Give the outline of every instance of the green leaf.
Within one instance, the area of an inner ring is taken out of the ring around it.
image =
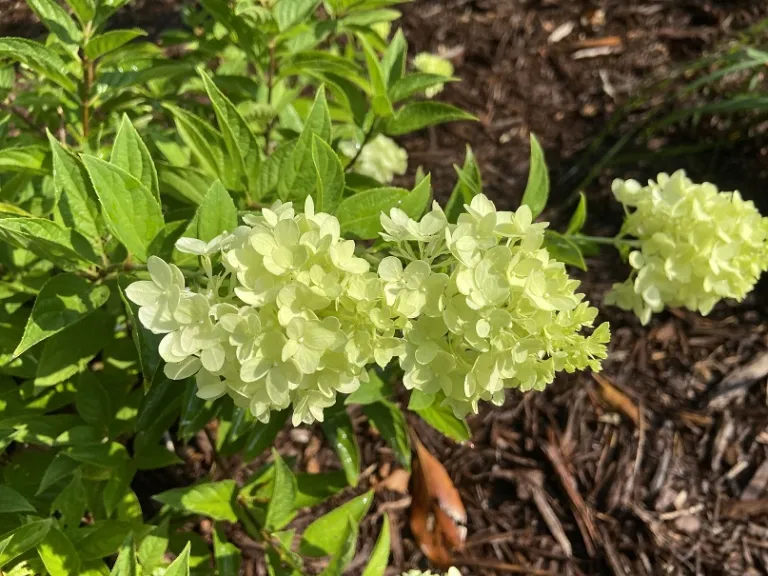
[[[203,201],[200,205],[197,212],[197,221],[198,225],[197,236],[200,240],[207,242],[224,232],[232,232],[237,226],[237,209],[230,195],[218,179],[211,186]]]
[[[393,116],[394,112],[391,101],[389,100],[387,82],[383,71],[375,51],[363,34],[357,33],[357,37],[363,49],[366,61],[370,83],[373,89],[373,93],[372,108],[376,115],[383,118],[389,118]]]
[[[343,574],[345,568],[353,558],[355,553],[359,530],[358,523],[350,518],[346,518],[346,529],[337,544],[336,550],[332,553],[330,562],[320,574],[320,576],[335,576]]]
[[[318,3],[318,0],[278,0],[272,9],[272,14],[279,27],[279,31],[283,32],[302,21],[312,12],[314,11]]]
[[[215,562],[216,564],[217,576],[238,576],[240,572],[241,558],[241,553],[238,547],[228,542],[221,528],[217,526],[213,532],[213,542]]]
[[[432,406],[436,399],[434,394],[428,394],[414,388],[411,392],[407,409],[413,411],[422,410],[431,406]]]
[[[269,422],[265,424],[260,422],[255,423],[247,439],[243,450],[244,458],[249,460],[255,458],[263,453],[268,447],[272,445],[277,434],[282,430],[289,415],[288,409],[277,412],[271,412]]]
[[[586,264],[580,249],[572,240],[553,231],[546,231],[544,245],[551,257],[565,264],[574,266],[582,270],[586,270]]]
[[[127,115],[124,114],[111,152],[110,163],[128,173],[141,183],[144,187],[152,193],[156,201],[160,203],[158,178],[155,166],[149,151]]]
[[[302,473],[296,475],[297,495],[294,504],[294,509],[299,510],[303,508],[314,506],[337,494],[349,485],[344,471],[333,471],[329,472],[316,474]]]
[[[334,447],[340,461],[349,485],[357,486],[360,469],[360,452],[353,426],[343,403],[339,401],[332,408],[326,409],[325,419],[323,423],[323,430],[329,443]]]
[[[65,44],[78,44],[82,38],[82,34],[76,24],[62,7],[54,0],[26,0],[27,3],[50,32],[59,38]]]
[[[548,200],[550,184],[548,171],[545,160],[543,151],[535,135],[532,132],[530,136],[531,152],[529,172],[527,185],[522,200],[522,204],[528,206],[531,210],[534,220],[545,209]]]
[[[347,517],[356,523],[360,522],[367,512],[373,499],[373,491],[369,491],[332,510],[314,521],[304,531],[300,545],[300,554],[312,557],[320,557],[332,554],[339,549],[339,544],[347,531]]]
[[[107,430],[113,414],[110,404],[110,397],[102,386],[97,377],[91,372],[86,371],[81,374],[78,381],[75,402],[77,411],[85,422],[103,431]]]
[[[82,269],[91,264],[97,264],[97,258],[89,242],[76,231],[67,229],[50,220],[42,218],[19,218],[9,217],[0,219],[0,239],[10,243],[17,247],[26,249],[43,258],[50,260],[65,269]]]
[[[405,417],[397,405],[388,401],[383,401],[363,406],[363,411],[385,440],[394,451],[397,458],[406,469],[410,470],[411,456],[411,450]]]
[[[381,67],[388,86],[390,101],[395,101],[392,97],[392,90],[400,81],[406,73],[407,45],[402,29],[398,29],[391,41],[385,52],[381,62]],[[391,13],[395,19],[400,18],[398,11],[385,10],[381,12]]]
[[[284,143],[276,150],[262,163],[261,168],[255,189],[251,190],[251,197],[255,200],[259,200],[267,196],[278,187],[282,166],[288,162],[297,144],[297,140],[293,140]]]
[[[386,122],[384,132],[389,135],[400,135],[416,131],[432,125],[453,121],[468,120],[473,121],[477,120],[474,116],[454,106],[439,102],[422,101],[409,103],[399,109],[395,116]]]
[[[0,484],[0,514],[9,513],[30,512],[35,513],[36,511],[34,507],[20,494],[11,488],[7,486]]]
[[[216,178],[198,169],[189,167],[180,167],[163,164],[159,164],[159,169],[158,173],[159,181],[162,186],[161,190],[163,194],[171,194],[177,198],[187,201],[195,205],[199,205],[202,201],[207,191]]]
[[[78,158],[64,147],[48,132],[48,137],[52,151],[54,184],[59,198],[56,208],[57,219],[68,228],[73,228],[85,237],[91,245],[97,255],[103,255],[101,236],[99,229],[99,206],[95,195],[89,191],[88,178],[84,168]]]
[[[149,389],[154,381],[162,364],[162,359],[159,354],[158,349],[160,341],[164,335],[153,334],[142,325],[138,317],[139,307],[126,298],[125,291],[131,281],[126,275],[121,275],[118,279],[118,284],[120,295],[125,307],[127,317],[131,325],[132,338],[136,347],[143,377],[145,391]]]
[[[198,432],[211,420],[215,417],[217,410],[212,404],[209,408],[209,403],[197,396],[197,385],[194,379],[190,378],[187,383],[182,400],[181,407],[181,417],[179,423],[178,437],[184,440],[188,440]]]
[[[125,447],[117,442],[112,442],[106,444],[78,445],[68,447],[62,453],[74,460],[97,468],[101,468],[110,470],[117,469],[124,465],[130,458]]]
[[[123,460],[116,466],[109,469],[109,476],[103,490],[102,497],[102,502],[107,516],[111,516],[118,505],[123,499],[129,489],[130,482],[132,481],[135,474],[135,461],[128,462],[127,460]]]
[[[104,347],[112,337],[115,318],[105,312],[97,311],[46,340],[41,353],[35,379],[35,386],[49,386],[62,382],[82,370]]]
[[[482,180],[480,170],[475,157],[469,145],[467,145],[463,167],[453,166],[457,173],[458,179],[445,208],[446,215],[449,222],[454,223],[457,221],[458,217],[464,210],[464,205],[471,203],[472,198],[482,192]]]
[[[347,396],[345,401],[345,405],[356,404],[366,405],[385,400],[391,391],[387,389],[387,385],[385,383],[374,370],[368,370],[368,382],[361,382],[360,387],[354,392]]]
[[[33,174],[46,174],[44,166],[45,156],[45,150],[38,146],[21,146],[19,147],[10,147],[0,150],[0,172],[17,172]]]
[[[425,421],[431,426],[443,434],[458,442],[466,442],[472,437],[468,426],[464,420],[456,417],[450,407],[442,406],[438,402],[434,402],[426,408],[414,408],[414,411]]]
[[[95,560],[116,554],[134,528],[131,523],[114,520],[103,520],[69,533],[71,538],[83,560]]]
[[[146,32],[137,28],[132,29],[124,29],[114,30],[92,37],[87,43],[85,47],[85,54],[92,61],[118,49],[134,39],[141,36],[147,36]]]
[[[276,450],[272,450],[274,461],[274,473],[273,490],[266,513],[265,524],[265,529],[271,532],[282,528],[294,517],[294,503],[296,495],[296,481],[294,475],[285,463]]]
[[[245,175],[248,189],[256,188],[261,163],[260,148],[259,143],[246,122],[235,106],[217,87],[207,74],[201,70],[199,72],[202,78],[207,93],[213,105],[219,127],[221,131],[230,157],[236,160],[235,165],[240,174]]]
[[[43,286],[36,299],[21,340],[12,356],[17,357],[38,343],[60,332],[69,326],[81,320],[105,304],[111,292],[106,284],[96,285],[74,274],[66,273],[51,277]]]
[[[83,25],[92,20],[95,14],[95,9],[94,0],[64,0],[72,9],[79,21]]]
[[[399,206],[410,218],[418,221],[428,207],[430,199],[432,195],[431,180],[431,176],[427,174],[416,186],[401,202]]]
[[[119,554],[110,574],[110,576],[138,576],[138,566],[134,541],[132,532],[121,545]]]
[[[391,208],[398,207],[403,200],[409,196],[410,192],[401,188],[384,187],[367,190],[343,200],[339,206],[336,215],[340,223],[342,232],[352,234],[362,239],[373,239],[377,238],[381,229],[380,217],[382,212],[388,213]]]
[[[66,90],[74,94],[78,91],[74,81],[66,75],[67,64],[52,50],[40,43],[20,38],[0,38],[0,58],[10,58],[20,62],[41,75],[48,78]]]
[[[169,490],[153,496],[154,499],[175,509],[186,513],[204,515],[216,520],[225,520],[236,523],[237,519],[232,504],[237,486],[233,480],[225,480],[220,482],[210,483],[205,483]]]
[[[570,220],[566,231],[566,235],[571,235],[580,232],[586,222],[587,214],[587,200],[586,196],[583,192],[579,192],[580,197],[578,205]]]
[[[117,167],[93,156],[83,155],[83,160],[103,209],[105,219],[108,226],[119,241],[143,263],[147,258],[147,248],[164,225],[162,211],[152,192],[134,177]]]
[[[76,574],[80,574],[80,557],[77,550],[67,536],[57,526],[52,526],[44,538],[37,546],[38,553],[47,571],[50,576],[68,576]]]
[[[392,101],[396,103],[406,99],[416,94],[423,93],[426,89],[436,85],[445,84],[445,83],[455,81],[455,79],[440,75],[424,73],[413,73],[401,78],[389,88],[389,95]]]
[[[385,571],[388,564],[390,549],[390,523],[388,514],[384,513],[383,518],[382,528],[372,552],[368,563],[361,576],[384,576]]]
[[[170,518],[166,517],[159,525],[155,526],[151,532],[144,537],[140,544],[137,552],[140,563],[145,570],[150,571],[163,563],[169,540],[168,535]]]
[[[163,574],[163,576],[189,576],[190,571],[189,568],[189,560],[191,545],[188,541],[182,552],[168,567]]]
[[[46,469],[36,494],[42,494],[49,488],[61,480],[73,474],[75,470],[79,467],[78,463],[62,454],[57,454],[50,464]]]
[[[330,140],[331,126],[330,114],[325,96],[324,88],[321,88],[318,92],[302,132],[293,149],[290,156],[281,164],[280,175],[277,185],[280,198],[302,200],[308,195],[316,191],[317,183],[317,172],[313,163],[312,145],[315,134],[326,142]]]
[[[87,499],[80,472],[76,471],[71,481],[55,499],[51,505],[51,512],[58,511],[61,513],[60,524],[70,529],[78,527],[85,512],[87,504]]]
[[[329,145],[318,136],[313,134],[312,149],[312,157],[317,176],[317,189],[315,197],[315,209],[319,212],[332,213],[342,198],[345,185],[344,169],[338,156]]]
[[[8,563],[29,550],[37,546],[45,537],[53,525],[52,519],[47,519],[31,522],[4,534],[0,536],[0,541],[4,544],[2,551],[0,551],[0,568],[5,567]]]

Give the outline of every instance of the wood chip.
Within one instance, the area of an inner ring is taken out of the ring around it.
[[[749,387],[768,375],[768,352],[764,352],[751,362],[732,371],[716,386],[710,396],[708,407],[713,410],[722,410],[729,404],[736,399],[744,396]]]
[[[765,460],[757,469],[749,482],[743,491],[741,497],[741,501],[754,501],[759,499],[768,484],[768,460]]]
[[[605,46],[604,47],[586,48],[575,52],[570,56],[574,60],[593,58],[615,54],[621,51],[621,47]]]
[[[575,26],[575,22],[569,21],[562,24],[555,29],[549,36],[547,40],[548,44],[554,44],[559,42],[567,37],[574,30]]]
[[[405,469],[396,469],[376,486],[376,491],[384,489],[403,494],[407,493],[411,475]]]
[[[722,509],[722,514],[727,518],[743,520],[759,516],[768,515],[768,499],[762,499],[760,500],[742,501],[732,500],[723,504]]]

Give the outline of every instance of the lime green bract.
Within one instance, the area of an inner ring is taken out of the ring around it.
[[[718,301],[724,298],[742,299],[751,291],[762,272],[768,269],[768,219],[761,216],[752,202],[743,200],[739,192],[719,192],[715,185],[709,183],[695,184],[680,170],[671,175],[660,174],[645,187],[633,180],[615,180],[612,188],[617,199],[630,210],[621,235],[635,237],[640,241],[640,249],[628,254],[633,271],[627,281],[614,285],[605,302],[635,312],[644,325],[650,321],[652,313],[661,311],[665,306],[682,307],[707,315]]]
[[[421,72],[440,76],[451,77],[454,72],[454,67],[450,60],[427,52],[423,52],[416,55],[413,62],[415,67]],[[432,98],[444,90],[444,84],[438,84],[425,89],[425,97]]]

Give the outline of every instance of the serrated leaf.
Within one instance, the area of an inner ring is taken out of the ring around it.
[[[9,513],[13,513],[30,512],[34,514],[36,511],[34,507],[20,494],[18,492],[7,486],[0,484],[0,514]]]
[[[8,563],[22,554],[35,547],[43,540],[53,525],[52,519],[45,519],[31,522],[4,534],[0,536],[0,542],[5,544],[0,554],[0,568],[5,567]]]
[[[366,61],[369,78],[373,91],[372,108],[376,115],[383,118],[391,118],[395,113],[388,95],[387,81],[375,51],[363,34],[357,34],[358,40],[362,46]]]
[[[267,508],[265,520],[265,528],[271,532],[282,528],[292,519],[295,514],[294,509],[294,502],[296,495],[296,481],[294,475],[277,452],[273,448],[274,470],[273,491]]]
[[[458,442],[467,442],[471,437],[469,428],[465,421],[456,417],[450,407],[442,406],[438,402],[434,402],[430,405],[423,408],[412,408],[426,422],[444,435]]]
[[[565,264],[574,266],[582,270],[586,270],[586,264],[580,249],[575,243],[568,238],[553,231],[546,231],[544,245],[551,257]]]
[[[259,174],[261,160],[259,144],[250,128],[235,106],[218,88],[206,73],[200,70],[205,88],[213,106],[229,155],[236,160],[235,165],[240,173],[246,177],[248,190],[255,189]]]
[[[49,386],[62,382],[82,370],[104,347],[112,337],[115,318],[100,310],[89,315],[46,340],[42,350],[36,372],[35,381],[35,386]]]
[[[384,187],[366,190],[351,197],[344,199],[339,206],[336,215],[340,223],[343,233],[352,234],[362,239],[373,239],[377,238],[381,229],[380,217],[382,212],[388,213],[392,207],[398,207],[403,200],[408,197],[410,191],[400,188]]]
[[[384,132],[389,135],[400,135],[412,132],[431,126],[447,122],[466,120],[473,121],[477,120],[474,116],[454,106],[440,102],[423,101],[408,103],[398,110],[394,117],[386,121]]]
[[[43,258],[51,261],[66,270],[74,270],[86,268],[91,264],[98,264],[98,260],[89,242],[75,230],[67,229],[50,220],[42,218],[21,218],[9,217],[0,219],[0,239],[10,243],[17,247],[26,249]]]
[[[261,168],[255,189],[251,191],[251,197],[255,200],[259,200],[266,197],[278,187],[279,180],[282,166],[287,163],[297,143],[297,139],[282,143],[262,164]]]
[[[363,406],[363,411],[387,443],[394,451],[397,458],[406,469],[410,470],[411,456],[411,450],[406,420],[400,408],[395,404],[387,400]]]
[[[67,273],[51,277],[43,286],[36,299],[21,340],[12,356],[17,357],[38,343],[60,332],[69,326],[81,320],[105,304],[109,297],[110,291],[107,285],[96,285],[75,274]]]
[[[163,576],[189,576],[190,571],[189,566],[189,561],[191,544],[187,543],[182,552],[168,567],[163,574]]]
[[[197,237],[201,240],[208,242],[223,232],[232,232],[237,226],[237,209],[230,195],[218,179],[211,186],[197,212]]]
[[[136,555],[136,550],[132,532],[125,540],[121,546],[117,559],[109,576],[138,576],[138,565]]]
[[[110,158],[110,163],[128,173],[141,183],[144,187],[152,193],[156,201],[160,203],[158,178],[155,166],[149,151],[146,145],[126,114],[124,114],[114,142]]]
[[[530,139],[531,151],[529,172],[527,185],[522,200],[522,204],[528,206],[531,210],[534,220],[545,209],[548,200],[550,183],[548,171],[545,160],[543,151],[535,135],[531,132]]]
[[[63,454],[57,454],[45,471],[36,494],[42,494],[51,486],[63,479],[73,474],[79,466],[77,462],[67,457]]]
[[[88,175],[78,158],[64,147],[48,132],[48,137],[52,152],[54,184],[59,198],[56,207],[57,219],[63,223],[67,228],[73,228],[85,237],[89,242],[98,256],[104,255],[98,224],[100,218],[98,202],[94,195],[89,192]]]
[[[94,188],[102,206],[106,223],[118,240],[143,263],[148,257],[147,250],[153,239],[164,226],[162,211],[152,192],[139,181],[128,173],[111,164],[92,156],[83,155],[83,160]]]
[[[0,150],[0,173],[5,172],[16,172],[40,175],[47,173],[44,167],[46,155],[44,149],[39,146],[21,146],[17,147],[10,147]]]
[[[373,499],[373,491],[369,491],[332,510],[328,513],[312,522],[303,533],[300,548],[300,554],[312,557],[320,557],[332,554],[336,551],[347,529],[347,517],[356,523],[360,522],[367,512]]]
[[[225,520],[236,523],[237,519],[232,503],[237,486],[231,479],[218,482],[201,484],[169,490],[153,496],[154,499],[177,510],[191,514],[197,514],[207,516],[215,520]]]
[[[95,12],[94,0],[64,0],[72,9],[79,21],[84,25],[93,19]]]
[[[154,527],[152,531],[145,536],[141,542],[138,548],[137,554],[143,568],[150,571],[163,563],[169,540],[168,536],[170,519],[167,516],[160,524]]]
[[[43,539],[37,546],[38,553],[47,571],[50,576],[68,576],[76,574],[80,574],[80,557],[77,550],[67,536],[57,526],[52,526]]]
[[[388,514],[384,513],[382,527],[372,552],[368,563],[361,576],[384,576],[385,571],[388,564],[390,551],[390,523]]]
[[[445,207],[446,216],[449,222],[454,223],[457,221],[458,217],[464,210],[464,205],[471,203],[472,198],[482,192],[482,180],[480,170],[471,148],[467,145],[463,167],[454,166],[458,177],[457,182]]]
[[[85,47],[85,54],[93,61],[103,56],[120,48],[137,37],[146,36],[146,32],[137,28],[132,29],[126,29],[112,30],[93,37],[88,41]]]
[[[280,32],[284,32],[296,24],[302,21],[314,10],[318,3],[318,0],[278,0],[272,9],[272,14],[279,27]]]
[[[0,38],[0,58],[6,57],[20,62],[43,76],[48,78],[69,92],[75,94],[77,90],[76,83],[63,72],[67,69],[66,63],[50,48],[37,42],[20,38]]]
[[[321,212],[332,213],[342,198],[345,185],[344,169],[338,156],[329,145],[318,136],[313,134],[312,151],[312,157],[317,176],[317,189],[314,198],[316,211]]]
[[[401,78],[389,88],[389,93],[390,99],[395,103],[402,101],[416,94],[422,93],[427,89],[433,86],[444,84],[450,82],[455,81],[456,79],[440,75],[424,73],[413,73]]]
[[[388,88],[388,95],[393,103],[392,90],[400,81],[406,73],[407,45],[402,29],[398,29],[388,46],[382,58],[381,66]],[[396,19],[400,17],[397,11],[386,10],[381,12],[390,13]]]
[[[171,194],[175,197],[195,205],[199,205],[204,198],[206,193],[216,178],[198,169],[189,167],[181,167],[158,163],[158,176],[161,187],[162,194]]]
[[[348,517],[346,520],[346,529],[337,544],[336,550],[332,553],[330,562],[326,568],[321,572],[320,576],[335,576],[343,573],[346,567],[355,555],[356,548],[359,530],[357,522]]]
[[[360,469],[360,452],[353,426],[343,404],[340,400],[331,408],[326,409],[326,413],[323,425],[323,430],[329,443],[335,450],[340,461],[348,483],[352,486],[357,486]]]
[[[214,528],[213,537],[213,543],[215,563],[216,563],[217,576],[238,576],[240,572],[241,558],[241,553],[238,547],[232,544],[227,541],[222,530],[218,526]]]
[[[130,458],[125,447],[116,442],[111,442],[104,444],[78,445],[67,447],[62,453],[75,461],[98,468],[102,468],[111,470],[121,468]]]
[[[56,36],[65,44],[77,44],[82,38],[82,34],[75,23],[61,6],[54,0],[26,0],[27,3],[50,32]]]
[[[70,536],[78,551],[82,560],[97,560],[117,553],[125,540],[134,530],[133,524],[115,520],[102,520],[90,525],[69,532]]]
[[[142,325],[138,318],[139,307],[125,297],[125,290],[130,283],[128,277],[121,275],[118,279],[118,285],[120,292],[131,327],[132,338],[136,347],[143,377],[145,391],[149,390],[162,364],[162,359],[159,354],[158,347],[163,335],[153,334]]]
[[[566,235],[571,235],[580,232],[586,222],[587,216],[587,200],[586,196],[583,192],[579,192],[580,197],[578,205],[571,217],[566,231]]]
[[[87,501],[86,495],[80,472],[76,471],[69,483],[55,499],[51,505],[51,512],[57,511],[61,513],[60,524],[70,529],[78,527],[85,512]]]

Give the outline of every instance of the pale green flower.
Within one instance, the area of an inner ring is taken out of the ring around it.
[[[606,298],[606,302],[634,312],[644,325],[649,322],[652,313],[661,311],[666,306],[685,307],[705,315],[723,298],[741,300],[751,291],[762,272],[768,269],[768,219],[761,216],[752,202],[743,200],[738,192],[721,192],[711,183],[695,184],[681,170],[671,175],[661,174],[645,186],[633,180],[613,182],[613,193],[629,210],[621,235],[638,238],[640,247],[629,254],[629,262],[634,271],[624,283],[616,284]]]
[[[493,203],[484,196],[475,196],[455,225],[441,224],[443,230],[425,243],[414,234],[415,224],[406,217],[393,211],[389,218],[381,217],[386,231],[381,235],[395,242],[392,252],[399,256],[382,259],[378,272],[383,284],[384,300],[394,316],[404,316],[408,321],[400,324],[405,343],[400,359],[405,386],[434,396],[460,416],[478,411],[480,400],[503,404],[505,389],[540,390],[553,381],[556,372],[562,370],[600,369],[600,360],[606,357],[605,343],[609,340],[608,326],[604,323],[588,336],[581,334],[582,328],[592,327],[598,311],[583,301],[583,295],[576,293],[578,282],[569,278],[563,264],[550,258],[543,244],[545,224],[533,224],[530,210],[524,206],[515,213],[497,211]],[[405,267],[400,260],[411,261]]]
[[[408,165],[408,156],[406,151],[397,145],[395,141],[383,135],[379,134],[363,147],[352,168],[354,172],[374,179],[384,184],[392,183],[395,175],[404,175]],[[348,158],[354,158],[357,153],[359,146],[353,142],[341,142],[340,149]]]
[[[178,323],[173,316],[185,286],[184,276],[176,266],[168,264],[156,256],[151,256],[146,263],[152,281],[138,281],[131,284],[126,291],[126,295],[131,301],[140,306],[139,319],[144,326],[155,334],[161,334],[171,332],[178,327]]]
[[[454,67],[450,60],[446,59],[434,54],[423,52],[415,56],[414,61],[414,66],[420,71],[424,73],[448,77],[454,76]],[[432,98],[444,90],[444,84],[438,84],[430,87],[425,90],[425,97]]]

